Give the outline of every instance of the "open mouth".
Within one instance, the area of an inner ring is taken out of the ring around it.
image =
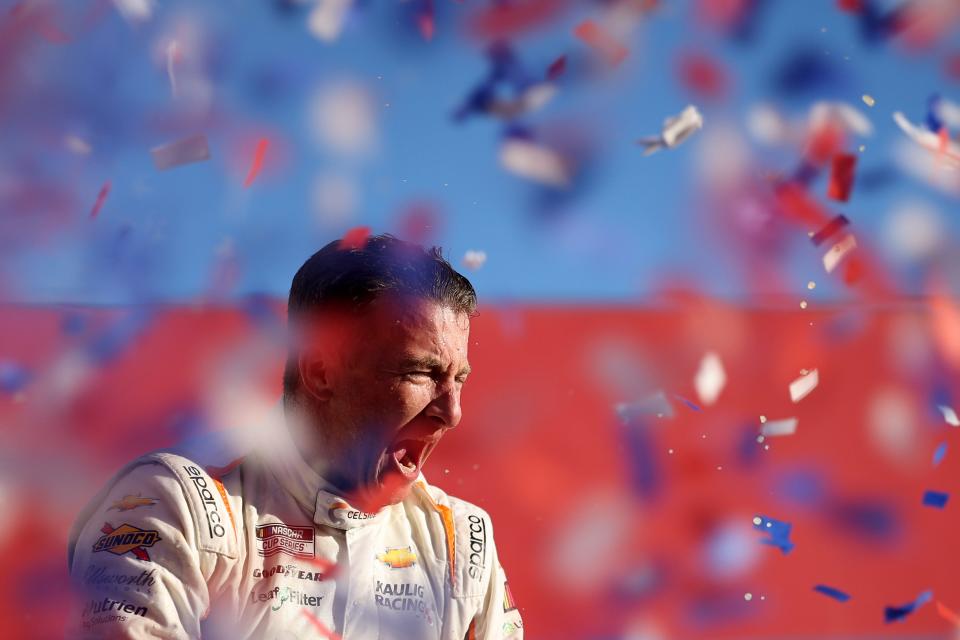
[[[391,452],[391,457],[398,471],[406,478],[412,480],[417,478],[428,453],[431,448],[431,443],[427,441],[411,439],[404,439],[395,443]]]

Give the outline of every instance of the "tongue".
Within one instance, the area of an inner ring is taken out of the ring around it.
[[[412,476],[416,475],[418,468],[418,463],[409,457],[407,448],[402,447],[394,450],[393,457],[401,473],[406,476]]]

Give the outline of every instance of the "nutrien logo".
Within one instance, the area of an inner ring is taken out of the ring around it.
[[[315,554],[314,549],[314,531],[313,527],[290,526],[279,523],[260,525],[256,527],[256,537],[259,556],[268,557],[281,552],[297,557],[313,558]]]
[[[160,540],[157,530],[143,530],[126,523],[116,528],[106,522],[101,530],[105,535],[101,536],[93,546],[93,552],[107,551],[116,555],[122,555],[126,553],[131,553],[140,560],[151,561],[146,549]]]

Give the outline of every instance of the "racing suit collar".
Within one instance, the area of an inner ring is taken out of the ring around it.
[[[355,508],[332,488],[328,482],[307,464],[297,449],[289,430],[295,427],[285,412],[282,398],[277,404],[271,418],[271,442],[265,462],[282,489],[291,495],[305,512],[312,513],[314,523],[344,530],[367,526],[386,521],[389,517],[390,505],[375,513],[366,513]],[[423,481],[422,474],[418,481]]]

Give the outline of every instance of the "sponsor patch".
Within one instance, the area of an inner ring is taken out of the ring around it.
[[[93,552],[99,552],[106,551],[119,556],[130,553],[140,560],[151,561],[146,549],[152,546],[161,539],[157,530],[143,530],[126,523],[115,528],[107,522],[100,530],[104,533],[93,546]]]
[[[314,607],[319,606],[323,596],[310,595],[288,587],[277,587],[264,593],[258,593],[251,591],[250,598],[251,604],[270,602],[272,611],[278,610],[286,603]]]
[[[85,631],[89,630],[94,626],[109,622],[126,622],[128,618],[124,613],[133,616],[145,617],[148,612],[148,607],[132,604],[124,600],[116,600],[105,598],[101,601],[88,601],[81,612],[81,623]]]
[[[281,523],[272,524],[260,525],[256,527],[256,537],[257,549],[260,556],[268,557],[278,553],[285,553],[294,557],[313,558],[315,554],[314,541],[314,527],[289,526]]]
[[[293,564],[288,564],[284,565],[277,565],[272,567],[256,568],[252,571],[252,576],[257,579],[269,579],[276,575],[289,577],[307,581],[322,581],[325,575],[322,571],[306,569]]]
[[[400,569],[410,567],[416,565],[416,556],[412,551],[410,546],[402,548],[387,548],[384,553],[377,555],[377,559],[392,569]]]
[[[470,534],[469,539],[468,572],[469,576],[474,580],[482,580],[483,571],[485,567],[485,554],[487,542],[487,538],[486,525],[484,519],[474,514],[468,516]]]
[[[432,610],[426,599],[426,592],[423,585],[414,583],[385,583],[377,580],[375,590],[375,602],[378,607],[395,611],[412,611],[419,617],[425,618],[428,622],[432,620]]]
[[[517,608],[516,604],[511,591],[507,582],[504,582],[504,601],[503,605],[505,613],[516,610]]]
[[[106,567],[91,564],[87,566],[82,581],[89,586],[109,588],[120,586],[127,590],[133,586],[138,592],[142,588],[148,592],[155,583],[155,569],[145,570],[138,575],[119,573],[110,573]]]
[[[146,498],[139,496],[128,495],[114,502],[108,510],[118,510],[122,512],[127,511],[146,506],[152,506],[157,503],[157,499]]]
[[[211,538],[223,538],[226,533],[216,499],[209,486],[207,480],[207,476],[195,466],[183,466],[188,478],[193,484],[196,491],[199,496],[205,512],[208,531]]]

